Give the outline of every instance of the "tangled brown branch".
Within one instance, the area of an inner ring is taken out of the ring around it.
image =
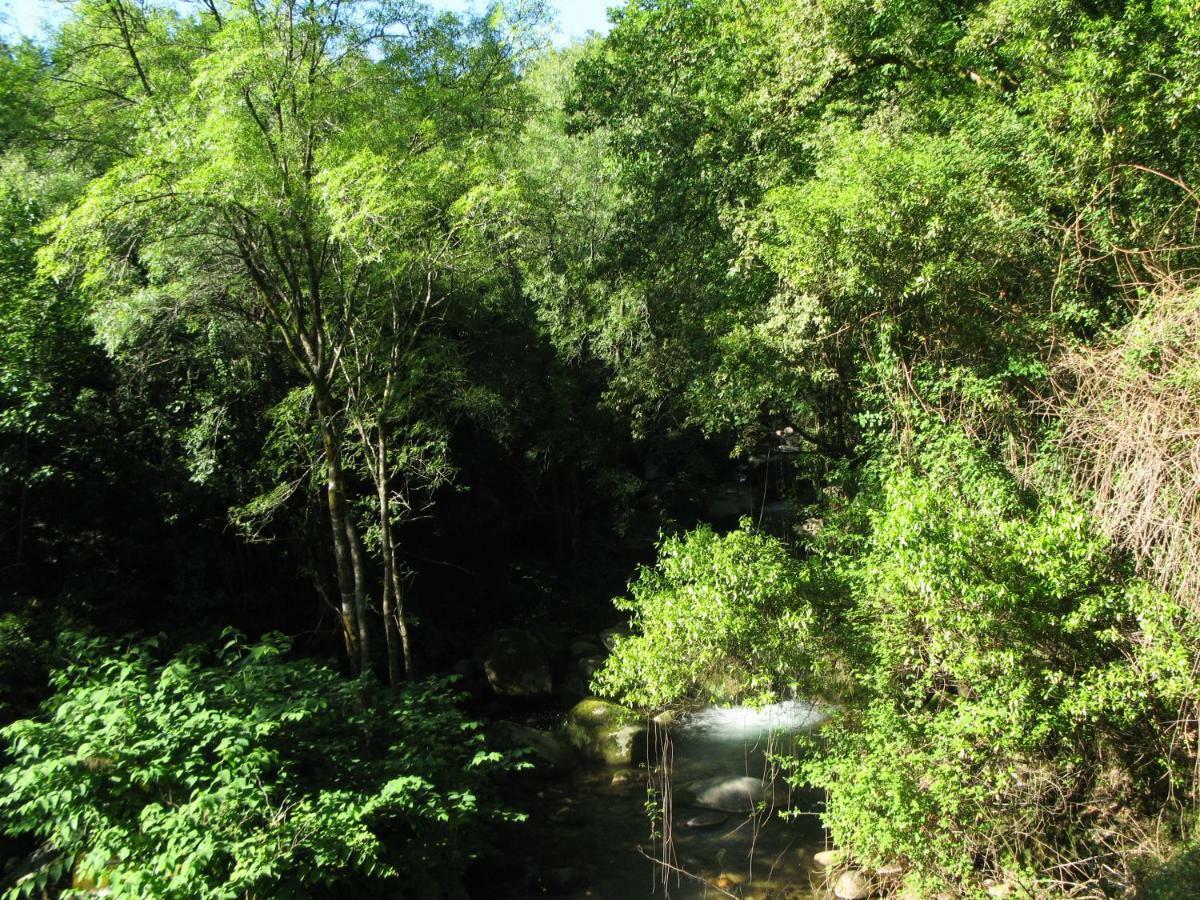
[[[1077,488],[1093,498],[1097,517],[1112,538],[1135,554],[1150,574],[1196,611],[1200,611],[1200,302],[1200,291],[1173,281],[1164,281],[1126,326],[1098,345],[1065,355],[1059,368],[1058,392],[1062,431],[1061,443]]]

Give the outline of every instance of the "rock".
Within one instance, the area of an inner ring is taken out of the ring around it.
[[[834,868],[842,864],[846,860],[847,856],[844,850],[838,849],[831,849],[818,852],[813,857],[813,863],[820,867],[827,869]]]
[[[661,728],[666,728],[674,724],[679,719],[679,713],[674,710],[666,710],[659,713],[652,718],[652,721]]]
[[[612,766],[632,766],[645,759],[647,727],[638,714],[617,704],[590,697],[578,703],[568,714],[564,727],[564,733],[568,742],[587,760]]]
[[[531,751],[525,758],[534,764],[535,768],[549,773],[562,774],[575,768],[578,762],[577,755],[572,747],[551,733],[508,721],[500,721],[492,728],[498,745],[508,750],[526,750]]]
[[[721,890],[728,891],[737,886],[743,884],[747,879],[739,873],[731,872],[723,872],[714,880],[713,884]]]
[[[576,659],[580,659],[590,657],[602,656],[604,652],[602,648],[595,643],[588,641],[576,641],[570,644],[569,652],[571,656]]]
[[[685,821],[685,826],[689,828],[705,828],[714,827],[722,824],[728,819],[728,815],[722,812],[712,810],[708,810],[699,813]]]
[[[611,652],[615,649],[618,641],[631,636],[632,632],[631,628],[627,625],[623,625],[603,630],[599,632],[598,636],[605,649]]]
[[[860,869],[849,869],[839,875],[834,885],[834,896],[840,900],[863,900],[871,894],[871,884],[865,872]]]
[[[760,803],[767,799],[768,794],[767,787],[761,779],[748,776],[734,776],[732,777],[718,777],[691,783],[684,788],[686,794],[696,805],[731,813],[749,813],[754,811]]]
[[[548,819],[551,823],[560,826],[571,826],[584,824],[587,820],[586,816],[576,808],[569,806],[564,806],[550,815]]]
[[[889,863],[875,869],[875,875],[880,878],[888,879],[900,876],[904,871],[903,867],[898,863]]]
[[[579,673],[585,681],[590,682],[596,671],[603,667],[607,657],[601,656],[591,656],[579,660],[577,665]]]
[[[638,770],[622,770],[613,774],[610,784],[614,787],[624,787],[636,784],[643,780],[643,772]]]
[[[552,692],[552,680],[545,652],[537,639],[527,632],[517,629],[501,629],[493,636],[488,655],[484,662],[484,670],[492,690],[499,696],[523,698],[547,695]]]

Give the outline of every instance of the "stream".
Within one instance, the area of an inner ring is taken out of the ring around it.
[[[540,782],[526,805],[531,818],[520,827],[506,852],[522,856],[533,874],[521,890],[503,896],[546,896],[616,900],[647,897],[696,898],[812,898],[824,878],[812,862],[812,853],[825,848],[824,834],[815,815],[820,797],[795,795],[780,778],[765,790],[766,813],[715,811],[695,799],[696,790],[717,784],[750,784],[737,779],[751,778],[760,783],[768,770],[767,751],[783,748],[790,739],[811,729],[824,718],[817,704],[792,700],[758,709],[706,707],[683,715],[666,729],[652,730],[646,765],[636,769],[582,768],[562,778]],[[646,806],[651,783],[662,783],[664,757],[670,790],[667,850],[661,837],[652,837]],[[782,819],[776,812],[785,807],[800,815]],[[665,856],[672,868],[660,865]]]

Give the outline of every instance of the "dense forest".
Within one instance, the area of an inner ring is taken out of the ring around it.
[[[1200,897],[1200,120],[1200,6],[1175,0],[631,0],[611,10],[612,31],[556,49],[546,4],[514,1],[460,16],[407,0],[81,0],[43,37],[0,45],[0,886],[6,898],[633,897],[601,881],[587,855],[610,850],[546,798],[600,779],[636,807],[645,888],[686,897]],[[679,794],[671,779],[672,730],[700,710],[776,708],[810,702],[820,725],[771,742],[748,805]],[[736,852],[696,863],[675,850],[731,813],[820,834],[790,855],[802,877],[720,875]]]

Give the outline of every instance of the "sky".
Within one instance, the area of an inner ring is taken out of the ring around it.
[[[592,30],[603,33],[608,30],[606,10],[610,6],[620,5],[621,0],[550,0],[550,4],[558,11],[559,27],[556,43],[563,44]],[[0,0],[0,37],[10,37],[14,35],[36,36],[43,22],[61,16],[66,6],[61,0]],[[470,8],[481,8],[484,4],[478,0],[427,0],[433,7],[458,11]]]

